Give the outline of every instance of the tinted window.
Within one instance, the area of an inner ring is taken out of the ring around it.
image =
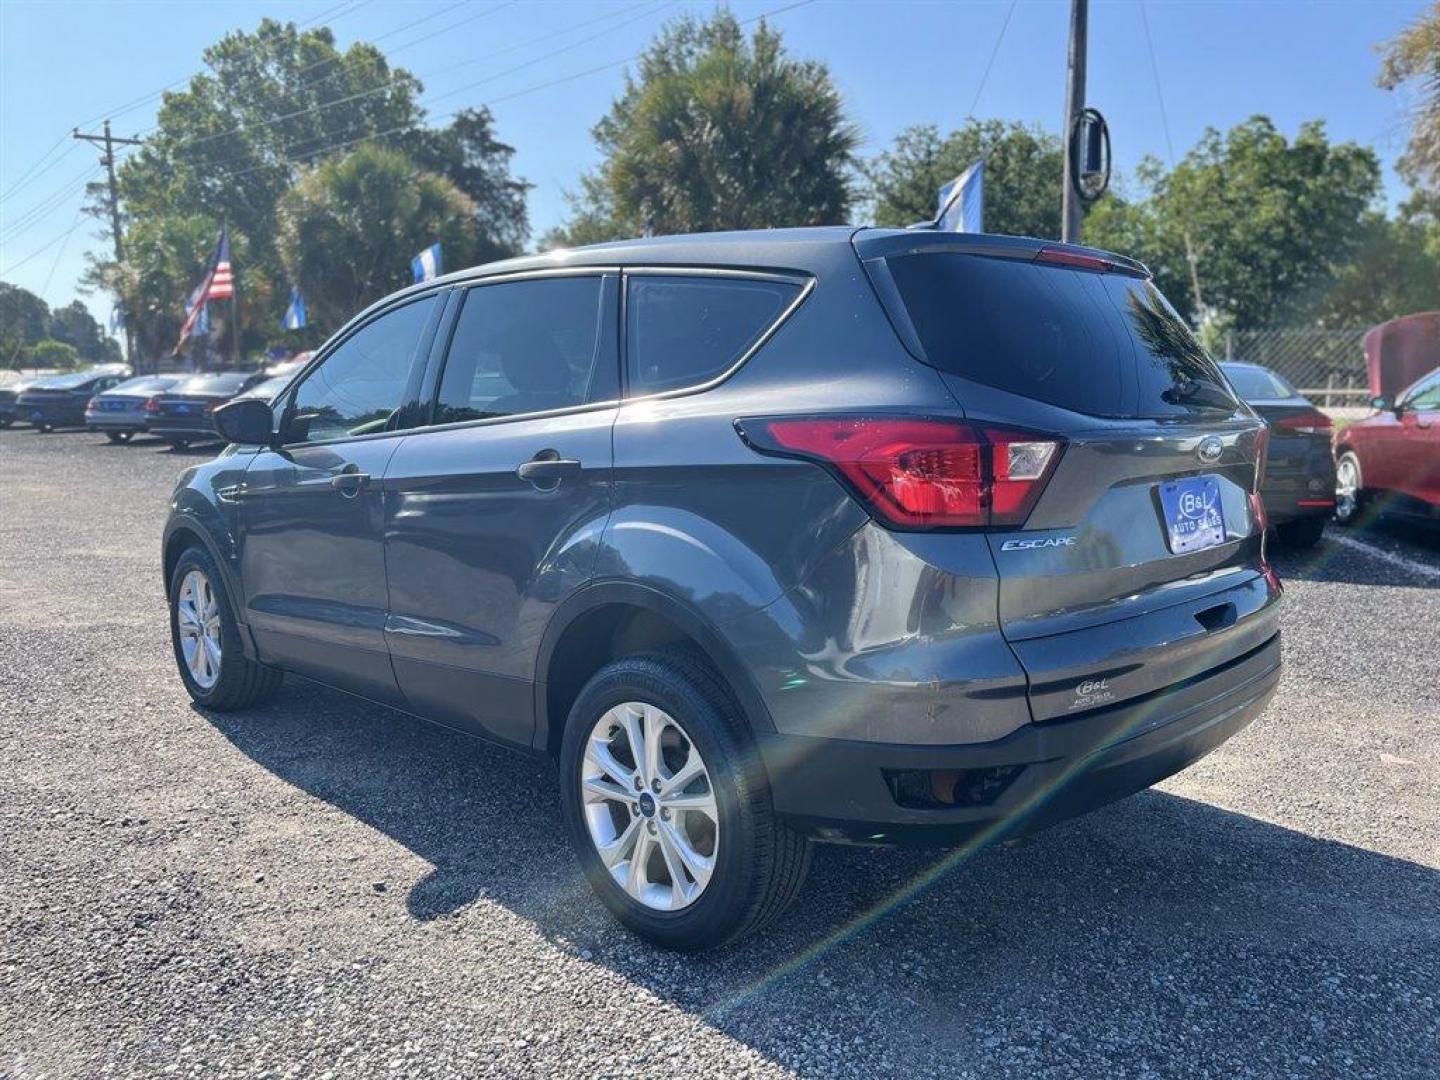
[[[1202,406],[1232,408],[1236,404],[1222,376],[1184,323],[1152,283],[1135,277],[962,254],[919,254],[890,259],[888,263],[929,362],[939,369],[1007,391],[1094,416],[1182,416]]]
[[[178,380],[171,378],[148,376],[142,376],[130,379],[117,385],[112,389],[117,393],[156,393],[169,388]]]
[[[627,370],[631,397],[705,382],[728,370],[767,331],[799,293],[798,284],[719,277],[630,276],[627,287],[626,314]]]
[[[391,311],[364,326],[338,346],[299,386],[292,399],[286,431],[287,441],[316,441],[368,434],[385,430],[395,412],[401,408],[413,360],[436,298],[431,296]]]
[[[1416,384],[1404,398],[1403,404],[1406,408],[1426,411],[1440,409],[1440,372],[1438,372]]]
[[[1246,401],[1275,400],[1298,396],[1295,390],[1281,377],[1267,369],[1255,366],[1222,364],[1222,369],[1239,396]]]
[[[179,394],[236,394],[257,377],[253,372],[229,372],[191,377],[173,388],[171,392]]]
[[[499,283],[469,290],[449,345],[434,422],[445,423],[544,411],[614,398],[617,380],[613,323],[606,319],[605,289],[599,276],[579,276]]]
[[[85,386],[98,378],[93,372],[81,372],[69,375],[50,377],[38,381],[33,385],[38,389],[76,389]]]

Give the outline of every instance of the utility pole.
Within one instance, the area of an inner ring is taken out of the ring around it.
[[[1071,0],[1071,14],[1068,56],[1068,72],[1064,122],[1061,134],[1064,141],[1064,171],[1062,181],[1062,242],[1079,244],[1081,237],[1082,203],[1072,178],[1079,175],[1079,162],[1075,159],[1082,149],[1072,137],[1078,117],[1085,107],[1085,97],[1088,15],[1088,0]]]
[[[101,164],[107,168],[108,188],[108,203],[113,235],[115,259],[117,264],[124,264],[124,253],[115,165],[114,146],[119,145],[142,145],[142,140],[116,137],[112,135],[110,122],[107,118],[103,124],[103,134],[80,133],[77,127],[73,131],[73,137],[88,142],[103,149]],[[134,335],[129,313],[125,312],[126,357],[132,368],[136,368]]]

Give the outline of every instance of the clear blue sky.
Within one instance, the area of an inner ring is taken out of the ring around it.
[[[265,14],[304,22],[326,13],[342,47],[357,39],[372,40],[425,82],[427,99],[533,60],[530,66],[443,99],[431,111],[438,116],[463,106],[491,103],[500,136],[516,147],[515,172],[535,184],[529,208],[536,237],[566,216],[565,193],[596,157],[588,132],[620,88],[623,68],[616,67],[530,92],[532,87],[636,54],[666,18],[685,10],[708,12],[713,3],[620,0],[510,3],[476,0],[447,12],[456,0],[301,0],[278,2],[0,0],[0,193],[9,188],[74,127],[114,115],[116,134],[135,135],[154,124],[156,101],[122,113],[121,108],[199,69],[201,50],[231,29],[253,29]],[[1372,145],[1386,164],[1386,198],[1393,206],[1405,193],[1392,168],[1405,143],[1404,100],[1375,88],[1376,48],[1424,10],[1423,0],[1352,0],[1344,2],[1150,2],[1147,10],[1175,151],[1183,155],[1207,125],[1225,128],[1255,113],[1268,113],[1290,135],[1304,119],[1322,118],[1333,138]],[[1010,0],[944,3],[817,0],[774,17],[793,53],[827,62],[872,154],[906,125],[924,121],[953,126],[971,109]],[[75,225],[81,195],[63,193],[98,157],[90,147],[65,141],[62,159],[0,204],[0,276],[40,293],[54,306],[72,300],[85,251],[98,244],[88,225],[10,270]],[[1145,153],[1166,157],[1166,141],[1138,2],[1096,0],[1091,4],[1088,102],[1108,114],[1117,168],[1126,174]],[[1057,130],[1063,102],[1068,3],[1019,0],[976,108],[978,116],[1021,119]],[[610,12],[612,19],[536,46],[476,59]],[[794,0],[735,0],[729,5],[740,19],[785,6]],[[109,310],[107,297],[86,300],[99,318]],[[430,15],[436,16],[410,30],[394,30]]]

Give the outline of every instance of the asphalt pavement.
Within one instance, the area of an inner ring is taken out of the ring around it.
[[[774,928],[738,946],[693,958],[645,947],[612,923],[583,884],[563,838],[551,768],[295,678],[267,708],[209,716],[192,707],[172,667],[158,554],[167,496],[180,469],[204,455],[177,454],[150,440],[114,447],[95,434],[0,432],[0,1077],[189,1076],[825,1077],[1164,1076],[1436,1077],[1440,1061],[1440,540],[1402,529],[1330,540],[1305,558],[1282,554],[1286,672],[1275,702],[1249,730],[1163,786],[1013,846],[951,854],[821,847],[799,902]]]

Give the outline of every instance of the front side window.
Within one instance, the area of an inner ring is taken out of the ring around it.
[[[798,295],[801,286],[791,282],[712,276],[657,276],[633,275],[628,278],[626,304],[626,341],[629,396],[637,396],[704,383],[727,371],[764,335]]]
[[[1440,372],[1437,373],[1415,385],[1406,396],[1402,404],[1407,409],[1419,411],[1440,410]]]
[[[394,414],[402,407],[412,365],[436,298],[432,295],[390,311],[364,326],[338,346],[297,386],[289,412],[285,438],[287,442],[312,442],[370,434],[386,430]]]
[[[615,398],[617,378],[614,324],[607,316],[614,307],[614,297],[601,276],[574,276],[502,282],[469,289],[447,351],[434,423],[441,424],[548,411]]]

